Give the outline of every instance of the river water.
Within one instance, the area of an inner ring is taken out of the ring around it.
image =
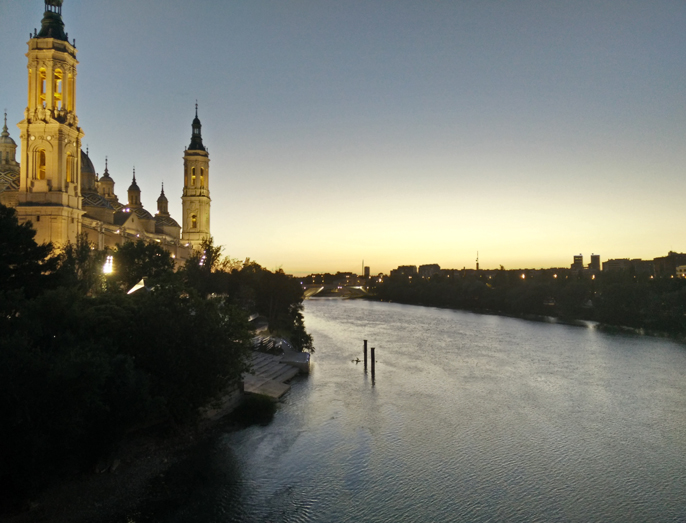
[[[593,329],[397,304],[322,299],[305,302],[306,327],[313,334],[316,351],[311,376],[296,379],[271,424],[225,434],[210,443],[197,460],[192,489],[176,508],[154,519],[166,522],[315,522],[570,521],[577,522],[686,521],[686,347],[678,343],[644,336],[603,333]],[[376,348],[376,380],[352,359],[362,356],[363,338]]]

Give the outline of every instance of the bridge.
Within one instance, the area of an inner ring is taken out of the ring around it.
[[[305,299],[314,297],[321,298],[325,297],[330,298],[337,298],[346,299],[362,297],[368,295],[367,291],[363,286],[355,285],[323,284],[313,283],[315,284],[302,284]]]

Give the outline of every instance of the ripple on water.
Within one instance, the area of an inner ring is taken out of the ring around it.
[[[195,517],[181,521],[363,522],[504,521],[686,521],[686,371],[686,351],[679,344],[644,337],[614,336],[589,329],[453,311],[380,303],[326,300],[306,302],[305,318],[317,348],[313,375],[296,381],[269,427],[254,427],[222,437],[215,467],[224,473],[212,475],[203,500],[191,508]],[[376,382],[350,359],[361,355],[363,338],[377,349]]]

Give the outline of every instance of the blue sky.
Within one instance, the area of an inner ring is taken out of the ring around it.
[[[124,200],[134,164],[145,207],[152,211],[163,180],[173,216],[180,218],[183,149],[189,142],[196,98],[211,159],[212,233],[227,255],[295,273],[359,270],[363,258],[374,274],[402,264],[438,263],[444,267],[473,267],[477,249],[483,268],[569,266],[573,254],[652,258],[670,250],[686,251],[684,189],[686,162],[686,3],[682,1],[343,1],[238,1],[64,0],[64,27],[79,49],[77,111],[97,172],[102,172],[106,154],[119,197]],[[26,102],[26,40],[43,15],[42,0],[0,0],[0,106],[6,107],[15,141]]]

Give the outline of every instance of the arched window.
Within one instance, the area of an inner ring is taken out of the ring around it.
[[[42,180],[46,179],[46,154],[44,150],[39,150],[37,154],[37,164],[36,177],[38,180]]]
[[[196,182],[196,174],[195,167],[192,167],[191,172],[191,186],[195,186]]]
[[[54,70],[53,94],[54,100],[54,108],[62,110],[63,104],[63,72],[59,69]]]
[[[192,216],[191,214],[191,227],[192,229],[196,229],[197,227],[197,215],[193,214]]]
[[[74,99],[75,95],[74,86],[74,79],[73,74],[69,74],[67,82],[67,110],[73,113],[74,109]]]
[[[70,182],[74,182],[74,178],[73,173],[74,172],[73,165],[73,156],[69,153],[67,154],[66,163],[66,181],[72,183]]]
[[[44,109],[46,106],[47,78],[47,74],[45,68],[41,68],[39,71],[39,103]]]
[[[200,187],[203,188],[204,188],[205,184],[204,181],[204,168],[201,168],[200,171]]]

